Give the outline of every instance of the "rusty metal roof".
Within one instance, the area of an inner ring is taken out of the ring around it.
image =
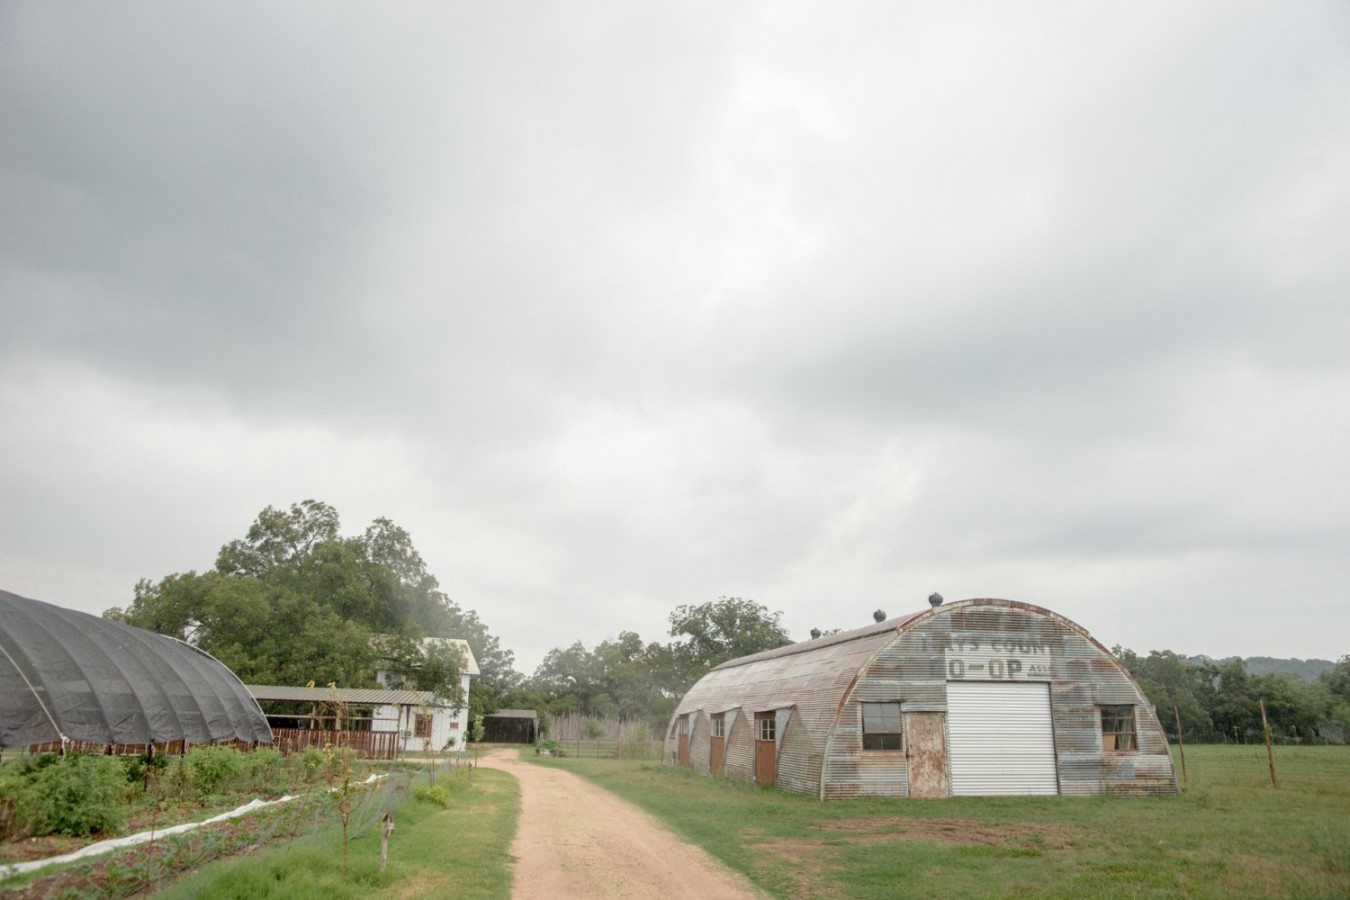
[[[501,709],[491,713],[485,714],[484,718],[501,718],[524,719],[530,719],[534,720],[538,718],[538,713],[534,710],[512,709]]]
[[[256,700],[318,702],[335,702],[362,705],[445,706],[449,705],[446,701],[437,699],[432,692],[404,690],[283,686],[261,685],[246,685],[245,687]]]

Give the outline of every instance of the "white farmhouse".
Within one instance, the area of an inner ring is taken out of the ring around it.
[[[399,751],[459,750],[463,747],[469,727],[468,699],[472,678],[481,674],[468,642],[461,639],[447,638],[424,638],[417,642],[424,652],[432,647],[458,649],[462,658],[459,680],[461,706],[454,707],[429,692],[416,692],[419,704],[391,703],[376,707],[372,714],[372,728],[376,730],[397,730]],[[408,693],[408,687],[396,673],[380,668],[375,673],[377,683],[386,688]]]

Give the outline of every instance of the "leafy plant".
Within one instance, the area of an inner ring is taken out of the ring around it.
[[[430,786],[420,785],[413,789],[413,799],[419,802],[427,802],[444,808],[448,807],[450,799],[449,787],[442,785]]]
[[[194,747],[185,755],[183,762],[190,775],[193,788],[201,798],[219,793],[233,786],[241,779],[245,766],[240,753],[232,747],[214,746],[210,747]]]
[[[125,818],[123,808],[127,786],[127,767],[121,758],[71,753],[64,758],[37,768],[30,773],[30,779],[18,796],[17,817],[27,833],[81,836],[115,830],[121,826]]]

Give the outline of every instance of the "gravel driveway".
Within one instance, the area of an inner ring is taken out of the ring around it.
[[[735,900],[759,896],[744,878],[722,867],[702,850],[681,840],[639,809],[567,771],[520,762],[516,750],[498,748],[480,759],[480,765],[505,771],[519,780],[523,806],[517,835],[510,851],[515,858],[513,899],[540,898],[692,898],[700,900]]]

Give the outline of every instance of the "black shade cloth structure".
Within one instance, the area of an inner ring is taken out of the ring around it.
[[[256,701],[228,667],[183,641],[0,590],[0,747],[22,747],[41,743],[75,741],[109,745],[181,741],[193,745],[225,742],[272,743],[272,732]]]

